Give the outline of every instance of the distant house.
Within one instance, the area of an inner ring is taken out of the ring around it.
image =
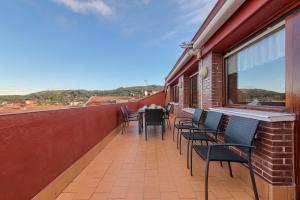
[[[23,103],[24,104],[27,106],[35,104],[34,103],[34,101],[30,99],[26,99]]]
[[[89,99],[85,104],[85,106],[98,105],[110,104],[119,103],[125,103],[130,101],[134,98],[130,97],[114,96],[93,96],[89,98]]]
[[[81,102],[74,101],[76,102],[70,102],[69,106],[76,107],[81,105]]]
[[[154,94],[158,92],[157,91],[149,90],[145,90],[144,92],[144,96],[149,96]]]

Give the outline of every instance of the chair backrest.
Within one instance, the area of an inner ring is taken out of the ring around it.
[[[170,115],[169,114],[171,110],[172,105],[168,103],[166,107],[165,106],[166,111],[166,115]]]
[[[259,124],[259,120],[241,117],[235,116],[231,116],[229,122],[225,131],[224,142],[227,143],[231,143],[247,145],[252,145],[253,140],[257,130]],[[249,153],[249,148],[240,148],[243,152],[248,153]]]
[[[195,109],[194,113],[193,114],[192,119],[193,123],[198,124],[200,124],[200,121],[203,115],[204,111],[203,109]]]
[[[131,111],[128,106],[129,105],[126,105],[124,106],[127,113],[127,114],[131,113]]]
[[[122,107],[120,108],[122,113],[123,120],[126,120],[127,118],[127,114],[126,110],[124,106],[120,106]]]
[[[208,128],[212,130],[218,131],[219,127],[221,123],[221,121],[223,114],[218,112],[212,111],[208,111],[204,124],[206,128]]]
[[[145,119],[146,123],[156,123],[163,122],[164,118],[164,114],[163,109],[145,109]]]

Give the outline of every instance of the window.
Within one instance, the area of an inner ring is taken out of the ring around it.
[[[179,86],[175,85],[174,87],[173,85],[173,101],[176,103],[180,102],[179,101]]]
[[[238,51],[232,54],[225,59],[225,62],[227,74],[227,103],[230,104],[258,105],[271,106],[285,106],[285,28],[280,28],[282,29],[274,31],[268,35]]]
[[[190,77],[190,105],[188,106],[193,107],[198,107],[198,72],[197,74]]]

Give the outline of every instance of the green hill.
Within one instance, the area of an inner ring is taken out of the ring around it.
[[[39,105],[68,105],[72,102],[77,102],[84,103],[92,96],[133,96],[138,98],[143,96],[145,90],[159,91],[163,90],[163,86],[155,85],[151,85],[147,86],[122,87],[116,89],[110,90],[55,90],[43,91],[30,94],[26,95],[0,95],[0,105],[4,102],[9,103],[15,103],[22,102],[28,99],[33,100]]]
[[[258,99],[258,100],[266,102],[271,101],[283,101],[285,98],[285,93],[281,93],[273,91],[260,89],[239,89],[239,97],[240,101],[250,102],[254,99]]]

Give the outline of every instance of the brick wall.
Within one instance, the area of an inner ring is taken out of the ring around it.
[[[258,130],[254,144],[256,148],[253,153],[253,165],[256,173],[268,182],[274,185],[292,185],[294,181],[293,178],[293,122],[261,122]],[[224,94],[223,89],[224,74],[223,69],[223,58],[221,54],[214,53],[210,53],[200,60],[200,66],[204,66],[208,68],[208,76],[203,80],[199,80],[199,107],[201,107],[201,94],[203,97],[202,101],[203,103],[203,108],[207,110],[211,107],[218,107],[223,105],[223,98]],[[182,111],[182,109],[189,106],[189,85],[188,76],[182,75],[179,79],[180,91],[179,104],[174,106],[174,114],[177,116],[190,116],[192,114]],[[230,116],[225,116],[222,123],[222,129],[225,130],[229,117]],[[202,87],[202,95],[201,93],[201,86]]]
[[[166,101],[168,102],[172,102],[173,100],[173,92],[171,91],[173,91],[171,86],[168,86],[166,93]]]
[[[254,142],[254,146],[257,148],[253,151],[252,158],[253,164],[255,172],[267,181],[275,185],[291,185],[293,182],[293,147],[292,149],[293,141],[293,122],[260,122],[260,124]],[[224,131],[226,127],[230,117],[224,115],[221,127],[222,131]],[[220,141],[224,140],[221,136]]]
[[[252,157],[252,161],[254,168],[256,174],[260,176],[268,182],[274,185],[293,185],[293,122],[261,122],[258,129],[254,142],[254,146],[257,148],[253,152]],[[177,116],[185,116],[190,117],[193,115],[182,110],[182,107],[174,105],[174,114]],[[221,130],[224,131],[225,130],[230,117],[224,115],[221,126]],[[222,136],[218,138],[222,143],[223,139]],[[239,152],[241,155],[243,153]]]
[[[202,104],[204,109],[207,109],[211,107],[217,107],[222,106],[222,98],[223,84],[222,86],[223,78],[223,58],[221,54],[213,53],[209,53],[211,54],[207,54],[204,58],[199,61],[200,62],[200,66],[203,66],[208,68],[208,76],[203,80],[199,79],[199,107],[201,107],[201,94],[202,93],[203,97],[202,100]],[[202,92],[201,92],[201,88],[202,88]]]
[[[182,107],[189,107],[190,95],[190,90],[189,77],[184,75],[183,75],[179,77],[179,105]]]

